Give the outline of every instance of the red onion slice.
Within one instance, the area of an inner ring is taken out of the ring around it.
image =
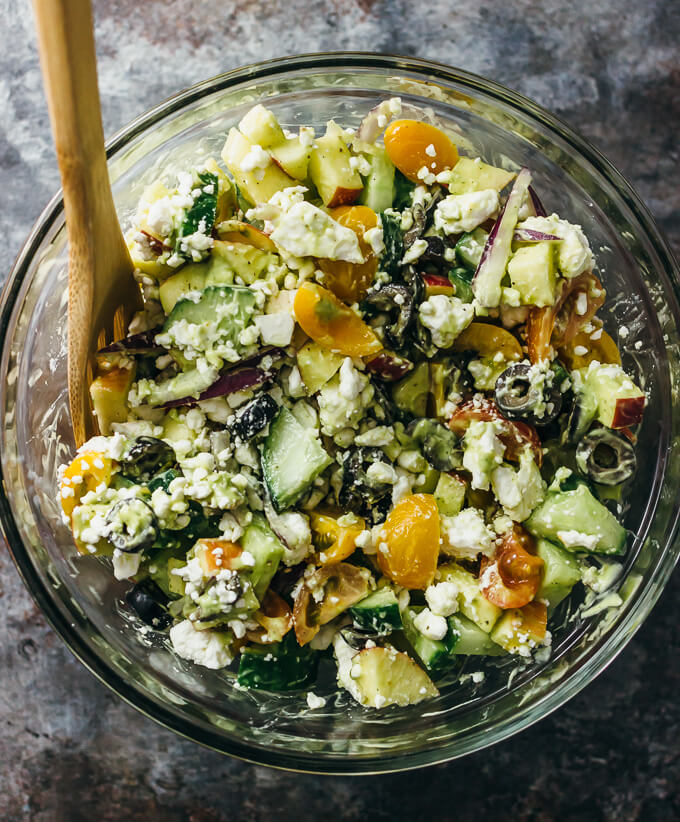
[[[531,180],[531,174],[528,169],[522,168],[515,181],[504,206],[488,237],[479,263],[472,281],[472,288],[478,302],[485,307],[497,307],[501,300],[501,284],[511,252],[511,246],[520,208]]]

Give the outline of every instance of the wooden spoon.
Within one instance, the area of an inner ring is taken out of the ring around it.
[[[89,397],[89,388],[94,368],[94,354],[98,348],[124,336],[129,319],[142,305],[140,289],[133,277],[133,268],[116,214],[108,175],[96,71],[96,57],[90,0],[34,0],[41,65],[63,187],[63,196],[69,244],[68,343],[68,394],[75,441],[78,447],[97,431]]]

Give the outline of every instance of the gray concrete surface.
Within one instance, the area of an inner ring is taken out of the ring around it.
[[[50,822],[165,820],[198,822],[280,820],[493,820],[499,822],[665,822],[680,819],[680,578],[677,573],[653,613],[629,646],[599,679],[563,709],[520,736],[462,761],[410,774],[361,779],[296,776],[241,764],[173,736],[122,703],[75,661],[40,616],[5,551],[0,546],[0,820]],[[95,0],[105,131],[111,133],[158,100],[196,81],[246,62],[305,51],[339,49],[374,50],[432,58],[489,76],[536,99],[590,138],[636,186],[679,252],[680,246],[679,126],[680,122],[680,9],[679,0],[590,0],[530,2],[526,0],[432,0],[427,5],[399,0],[235,0],[231,3],[181,0]],[[57,186],[58,176],[41,87],[31,11],[25,0],[0,0],[0,193],[4,241],[0,246],[0,278],[5,275],[32,223]]]

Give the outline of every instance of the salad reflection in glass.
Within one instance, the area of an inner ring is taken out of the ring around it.
[[[221,158],[158,181],[145,190],[127,238],[147,306],[133,321],[127,338],[100,351],[91,394],[100,430],[60,472],[60,503],[79,552],[111,559],[114,576],[134,582],[126,600],[143,624],[165,632],[179,657],[213,669],[237,665],[240,686],[273,691],[310,688],[320,664],[336,664],[338,684],[368,708],[411,704],[436,695],[438,678],[455,670],[461,656],[514,654],[524,657],[550,645],[549,614],[580,583],[596,589],[613,565],[596,557],[623,555],[627,533],[617,517],[626,484],[635,474],[635,426],[641,421],[646,396],[622,370],[618,349],[596,315],[606,297],[582,228],[543,210],[528,169],[512,172],[457,153],[454,134],[392,98],[369,113],[356,134],[331,121],[321,136],[308,126],[290,134],[259,104],[229,134]],[[310,708],[324,704],[310,692]]]

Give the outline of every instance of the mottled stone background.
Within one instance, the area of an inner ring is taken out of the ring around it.
[[[4,550],[0,547],[0,820],[40,822],[175,820],[386,820],[393,819],[516,822],[669,822],[680,818],[680,577],[677,573],[648,621],[623,653],[599,679],[563,709],[520,736],[463,761],[410,774],[361,779],[296,776],[245,765],[209,752],[164,731],[113,696],[73,659],[38,613]],[[105,131],[109,134],[159,100],[192,83],[243,63],[310,50],[367,49],[431,58],[483,74],[535,98],[590,138],[636,186],[679,252],[680,248],[678,155],[680,120],[680,2],[676,0],[542,0],[431,1],[426,4],[403,0],[238,0],[228,3],[181,0],[95,0]],[[0,247],[0,277],[5,274],[35,218],[56,189],[58,177],[41,87],[31,13],[27,0],[0,0],[0,193],[5,241]]]

